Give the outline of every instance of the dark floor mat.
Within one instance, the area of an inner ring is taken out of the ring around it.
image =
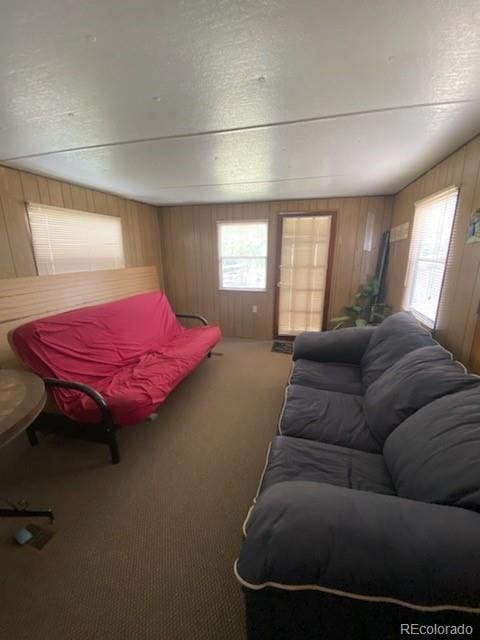
[[[41,550],[50,540],[56,533],[53,531],[48,531],[42,527],[35,524],[29,524],[26,528],[33,536],[27,544],[39,550]]]
[[[289,354],[291,355],[293,352],[293,341],[274,341],[272,347],[272,352],[275,352]]]

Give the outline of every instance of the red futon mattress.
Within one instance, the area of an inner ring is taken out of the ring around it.
[[[221,338],[220,329],[217,325],[186,329],[179,323],[164,293],[159,291],[134,296],[114,302],[83,308],[33,321],[17,328],[12,337],[18,355],[31,369],[43,378],[51,377],[88,384],[105,397],[117,425],[126,425],[142,421],[164,402],[169,393],[194,369]],[[66,389],[54,389],[53,393],[57,405],[70,418],[84,422],[95,422],[101,418],[95,403],[82,392]]]

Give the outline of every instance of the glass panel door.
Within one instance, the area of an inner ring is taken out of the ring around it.
[[[332,225],[332,215],[303,216],[283,216],[281,223],[281,251],[279,268],[277,325],[279,336],[294,336],[305,330],[322,331],[324,311]]]

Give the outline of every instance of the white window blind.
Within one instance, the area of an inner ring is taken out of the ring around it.
[[[27,207],[32,237],[33,247],[38,273],[40,275],[122,268],[125,266],[121,222],[120,217],[85,212],[30,203]]]
[[[408,309],[422,322],[430,328],[435,327],[453,226],[458,195],[458,189],[453,187],[419,201],[415,205],[415,214],[411,240],[407,274],[404,306]]]
[[[237,222],[223,221],[217,223],[218,229],[219,289],[230,290],[239,290],[262,291],[266,290],[267,270],[268,236],[268,221],[245,221]]]

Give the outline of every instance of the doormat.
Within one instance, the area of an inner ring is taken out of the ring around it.
[[[274,341],[272,347],[271,351],[274,352],[282,353],[287,354],[292,354],[293,352],[293,341]]]

